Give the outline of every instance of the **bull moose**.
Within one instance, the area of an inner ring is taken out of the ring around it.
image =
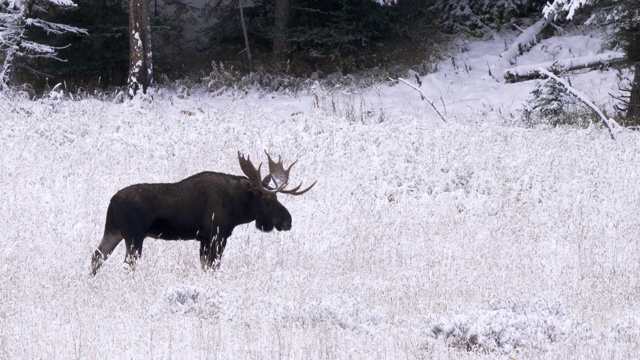
[[[126,246],[125,262],[132,266],[141,255],[143,242],[146,237],[167,240],[196,240],[200,242],[200,260],[205,269],[218,268],[228,238],[236,226],[254,221],[257,228],[267,233],[274,229],[288,231],[292,226],[291,214],[277,199],[277,194],[301,195],[313,188],[317,181],[304,190],[300,190],[301,184],[286,191],[289,179],[289,173],[296,160],[285,170],[280,156],[276,164],[265,150],[269,165],[269,173],[262,180],[260,172],[261,164],[257,168],[238,151],[239,165],[246,177],[213,172],[202,172],[175,183],[135,184],[118,191],[111,199],[107,212],[103,238],[92,256],[92,274],[94,275],[120,242],[124,239]],[[269,186],[272,181],[276,187]]]

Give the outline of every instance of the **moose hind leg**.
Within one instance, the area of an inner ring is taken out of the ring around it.
[[[121,234],[117,231],[112,232],[105,232],[105,233],[98,247],[94,252],[92,258],[92,275],[95,275],[97,271],[101,266],[106,259],[110,256],[113,251],[123,238]]]
[[[141,257],[143,241],[145,236],[138,236],[131,239],[125,237],[126,250],[125,263],[129,265],[133,269],[137,260]]]

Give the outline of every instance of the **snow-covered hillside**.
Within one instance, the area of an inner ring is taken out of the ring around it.
[[[352,92],[315,88],[295,97],[254,93],[242,97],[195,94],[182,98],[167,90],[157,91],[153,100],[139,99],[121,104],[93,100],[71,101],[65,97],[34,102],[13,98],[1,100],[0,157],[0,359],[167,359],[274,359],[523,358],[636,358],[640,350],[640,306],[639,178],[640,139],[635,132],[624,132],[613,142],[605,130],[517,126],[511,122],[534,83],[496,84],[485,65],[496,60],[504,41],[466,44],[466,50],[440,64],[438,72],[423,78],[422,92],[433,98],[448,120],[445,124],[414,90],[402,84]],[[89,277],[90,256],[101,238],[109,198],[119,189],[137,182],[172,182],[206,169],[238,174],[237,150],[261,159],[264,148],[289,160],[300,159],[292,171],[292,182],[319,180],[315,188],[301,197],[279,196],[294,218],[291,232],[262,234],[251,224],[235,228],[218,273],[201,271],[197,243],[146,240],[143,256],[134,272],[123,269],[124,250],[121,244],[95,277]],[[572,78],[572,84],[606,107],[614,73],[591,72]],[[596,50],[588,36],[579,40],[553,39],[539,45],[531,61],[549,61],[552,41],[562,42],[560,52],[574,45]]]

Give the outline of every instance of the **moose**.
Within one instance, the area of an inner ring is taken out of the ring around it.
[[[245,157],[238,151],[239,166],[246,177],[214,172],[202,172],[175,183],[135,184],[119,190],[111,199],[107,211],[104,235],[98,247],[93,253],[91,270],[93,276],[124,238],[126,246],[125,262],[132,267],[141,255],[143,242],[146,237],[165,240],[196,240],[200,242],[200,259],[204,269],[218,269],[228,239],[236,226],[254,221],[257,228],[263,232],[290,230],[292,226],[291,213],[277,200],[277,194],[302,195],[314,187],[317,181],[304,190],[300,190],[302,184],[287,190],[290,169],[297,163],[296,159],[285,171],[281,157],[275,163],[267,152],[269,173],[261,180],[261,162],[256,170],[249,156]],[[272,181],[275,187],[269,186]]]

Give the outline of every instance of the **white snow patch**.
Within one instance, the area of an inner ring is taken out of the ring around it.
[[[635,358],[640,350],[637,296],[640,288],[638,226],[640,138],[636,132],[622,131],[613,142],[605,130],[516,126],[511,121],[535,83],[499,84],[487,73],[505,44],[498,38],[486,43],[470,42],[464,51],[439,64],[439,71],[422,78],[422,89],[450,121],[444,124],[414,90],[402,84],[350,92],[318,87],[296,97],[255,92],[240,96],[232,91],[216,97],[194,91],[183,99],[166,89],[120,104],[94,100],[71,101],[66,94],[36,101],[2,95],[0,137],[1,192],[0,265],[0,357],[13,358],[433,358],[493,359],[508,354],[521,358]],[[264,149],[289,161],[300,158],[291,174],[291,183],[319,181],[315,188],[301,197],[279,196],[294,218],[291,232],[261,233],[251,224],[235,228],[217,273],[201,271],[197,242],[145,240],[143,256],[133,271],[122,271],[123,244],[108,259],[96,277],[89,277],[90,256],[101,238],[108,201],[117,190],[137,182],[174,182],[206,169],[240,175],[236,151],[261,158]],[[600,105],[610,106],[608,93],[616,87],[613,70],[571,75],[572,84]],[[532,53],[519,59],[521,65],[552,61],[551,40],[536,45]],[[597,49],[599,42],[585,37],[570,45],[576,54]]]

